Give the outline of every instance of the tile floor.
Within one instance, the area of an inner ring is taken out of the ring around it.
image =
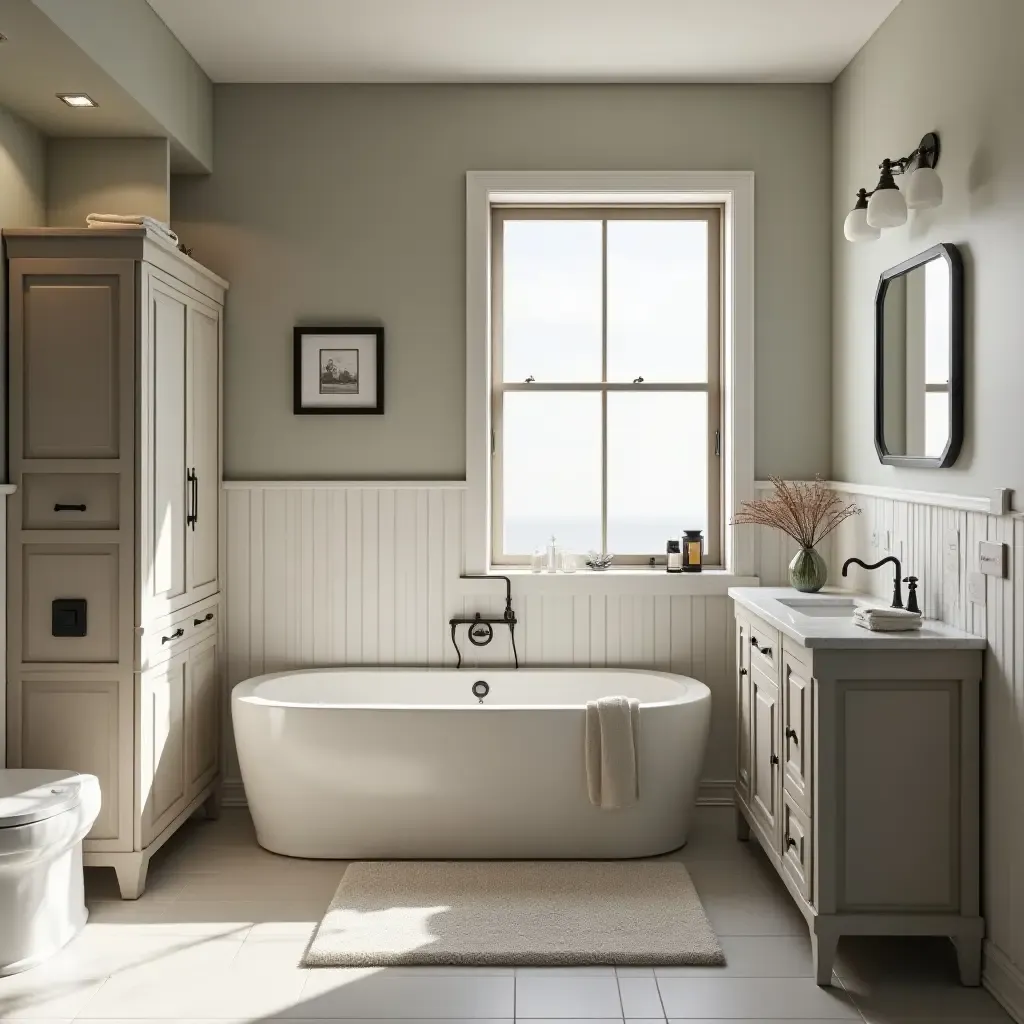
[[[247,813],[228,810],[219,822],[191,821],[152,862],[148,893],[134,904],[118,901],[112,870],[86,871],[91,919],[82,935],[55,959],[31,972],[0,980],[0,1021],[73,1021],[328,1021],[528,1021],[534,1024],[571,1018],[578,1024],[654,1021],[704,1022],[724,1018],[764,1021],[864,1020],[872,1024],[933,1021],[960,1024],[1010,1020],[985,991],[958,986],[952,947],[944,940],[843,940],[834,988],[814,985],[805,925],[756,845],[736,842],[731,809],[702,808],[690,843],[682,853],[729,960],[726,968],[463,969],[301,970],[296,965],[341,876],[340,863],[297,861],[268,854],[257,847]]]

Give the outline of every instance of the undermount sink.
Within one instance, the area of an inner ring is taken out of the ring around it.
[[[817,598],[809,597],[778,598],[779,603],[791,611],[804,616],[815,618],[849,618],[858,605],[854,598],[826,596]]]

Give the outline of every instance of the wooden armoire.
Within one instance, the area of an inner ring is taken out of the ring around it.
[[[215,815],[219,790],[222,705],[218,652],[221,569],[218,537],[221,460],[222,319],[227,283],[152,233],[134,229],[28,229],[3,232],[8,280],[8,434],[10,482],[7,564],[8,666],[8,766],[70,769],[95,774],[101,782],[102,810],[85,843],[85,864],[114,866],[123,898],[136,898],[143,892],[149,858],[202,803]]]

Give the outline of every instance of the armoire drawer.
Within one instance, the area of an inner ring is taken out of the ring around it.
[[[216,635],[219,612],[219,602],[215,599],[202,602],[144,627],[142,633],[140,670],[145,671],[168,660],[177,653],[187,649],[207,638]]]
[[[85,529],[112,530],[119,527],[119,475],[100,473],[93,474],[26,473],[23,478],[22,528],[28,530],[66,529],[77,530]]]

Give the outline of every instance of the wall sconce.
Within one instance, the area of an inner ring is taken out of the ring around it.
[[[880,165],[880,178],[874,190],[870,192],[862,188],[857,192],[857,202],[844,222],[844,235],[850,242],[877,240],[883,228],[900,226],[907,221],[907,209],[925,209],[939,206],[943,198],[943,185],[935,169],[940,153],[939,139],[937,133],[928,133],[921,140],[917,148],[907,156],[896,159],[884,158]],[[916,164],[915,168],[909,176],[905,189],[900,191],[893,175],[908,173],[908,169]]]

